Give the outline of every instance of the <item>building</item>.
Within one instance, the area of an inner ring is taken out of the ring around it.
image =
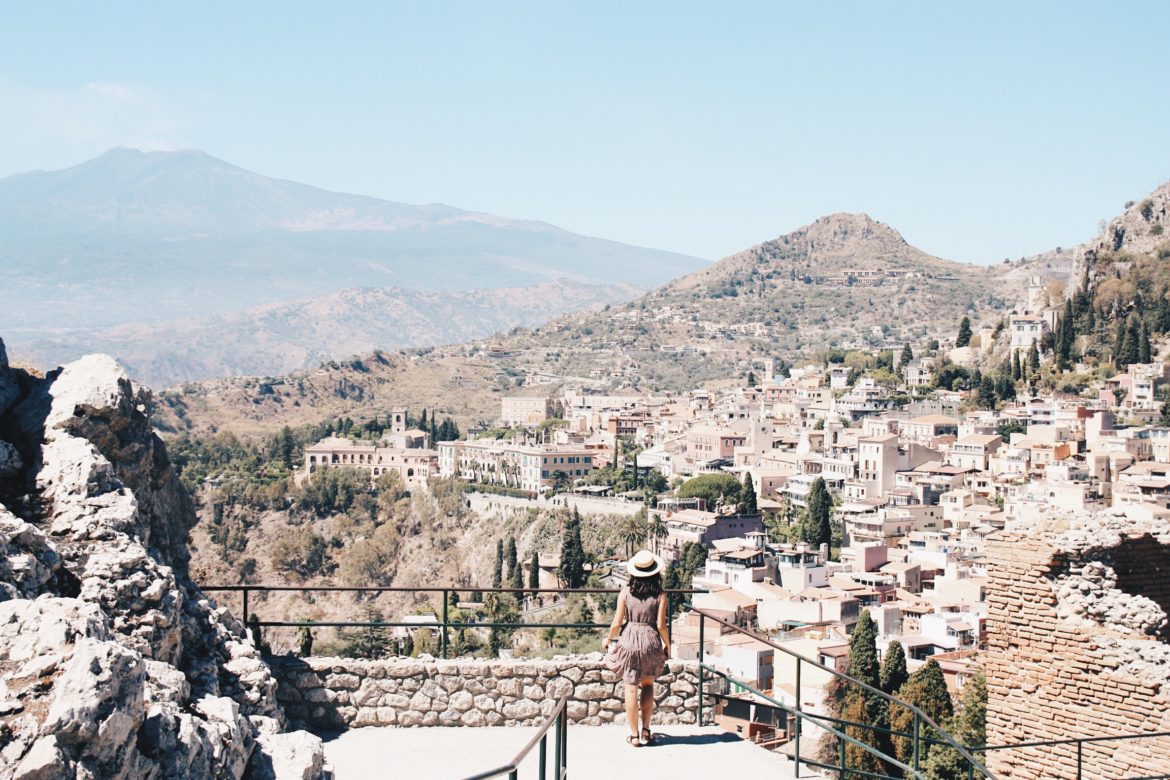
[[[506,427],[531,426],[538,425],[544,421],[553,417],[554,403],[552,398],[541,396],[508,396],[501,399],[501,422]]]
[[[303,478],[323,467],[329,466],[359,468],[368,472],[373,480],[389,472],[396,472],[406,489],[426,489],[427,479],[438,474],[438,457],[436,452],[427,446],[427,435],[421,431],[402,431],[389,434],[378,442],[360,442],[338,437],[329,437],[306,448]]]
[[[441,442],[437,445],[439,475],[446,477],[458,477],[470,482],[501,485],[535,494],[550,491],[559,486],[567,486],[587,476],[593,470],[596,451],[579,445],[525,445],[489,439]]]

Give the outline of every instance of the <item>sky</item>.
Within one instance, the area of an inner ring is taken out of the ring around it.
[[[1081,242],[1096,235],[1098,223],[1170,178],[1170,106],[1166,78],[1170,2],[849,2],[823,3],[557,2],[436,2],[66,3],[47,1],[6,4],[0,24],[0,177],[24,170],[67,168],[117,145],[149,149],[198,148],[249,170],[333,189],[413,203],[437,202],[514,217],[543,220],[580,233],[716,259],[836,211],[866,212],[932,255],[987,264]]]

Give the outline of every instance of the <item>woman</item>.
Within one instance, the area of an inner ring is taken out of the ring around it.
[[[669,637],[667,631],[667,598],[663,591],[661,577],[663,560],[647,550],[641,550],[626,563],[631,582],[619,595],[614,618],[602,648],[606,653],[606,665],[621,676],[625,684],[626,713],[631,733],[627,740],[631,746],[653,745],[653,736],[649,728],[654,703],[653,690],[655,678],[662,674],[665,662],[669,655]],[[642,727],[639,732],[639,712]]]

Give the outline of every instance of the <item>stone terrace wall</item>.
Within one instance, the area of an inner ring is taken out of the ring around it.
[[[539,725],[562,694],[572,691],[567,713],[574,724],[597,725],[620,720],[623,716],[623,685],[602,665],[599,654],[554,660],[441,660],[397,659],[367,660],[333,658],[275,659],[271,664],[279,682],[277,695],[291,723],[311,731],[324,732],[364,726],[486,726]],[[655,724],[695,723],[697,699],[697,663],[670,661],[655,686]]]
[[[998,533],[989,540],[989,570],[988,744],[1170,731],[1170,650],[1166,610],[1170,602],[1170,528],[1144,528],[1116,517],[1097,515],[1084,523],[1084,529],[1028,527]],[[1163,738],[1083,746],[1084,778],[1132,777],[1170,774],[1170,740]],[[996,751],[989,755],[990,769],[1003,778],[1074,778],[1076,746]]]

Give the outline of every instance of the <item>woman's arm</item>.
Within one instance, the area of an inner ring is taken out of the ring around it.
[[[624,587],[620,593],[618,599],[613,620],[609,630],[607,638],[603,642],[603,651],[607,649],[609,644],[615,639],[620,632],[625,621],[626,599],[626,590]]]
[[[665,657],[669,659],[671,654],[670,639],[667,622],[667,617],[668,595],[664,592],[659,595],[658,604],[657,629],[663,645]]]

